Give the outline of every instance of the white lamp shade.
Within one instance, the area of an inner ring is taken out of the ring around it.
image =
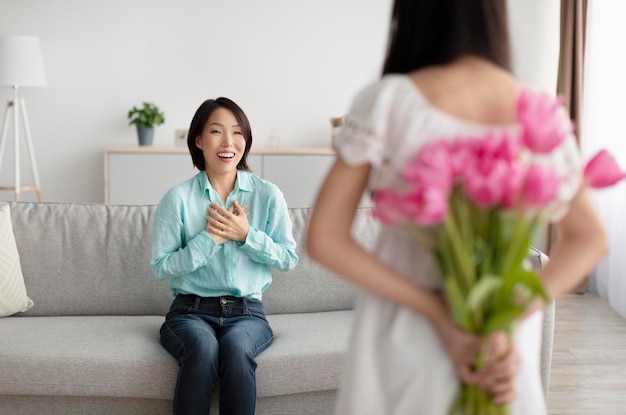
[[[32,36],[0,36],[0,84],[14,86],[45,86],[47,83],[39,39]]]

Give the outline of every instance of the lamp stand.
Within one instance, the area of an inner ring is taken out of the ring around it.
[[[7,136],[9,120],[12,114],[13,123],[15,182],[14,186],[0,186],[0,190],[14,190],[16,202],[20,200],[20,194],[22,190],[29,191],[36,191],[38,202],[42,201],[41,189],[36,164],[26,110],[25,101],[18,97],[18,85],[13,86],[14,93],[13,100],[8,101],[3,124],[2,137],[0,143],[0,168],[1,168]],[[19,123],[20,113],[22,118],[24,127],[27,147],[29,153],[33,176],[34,181],[34,185],[22,185],[20,179],[20,153],[19,130]]]

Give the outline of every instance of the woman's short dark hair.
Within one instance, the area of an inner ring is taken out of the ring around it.
[[[407,73],[431,65],[439,65],[449,63],[466,54],[475,55],[486,59],[510,71],[510,50],[506,8],[505,0],[395,0],[392,12],[388,48],[383,70],[383,75],[391,73]]]
[[[247,156],[252,145],[252,134],[249,121],[243,110],[233,101],[224,97],[220,97],[216,99],[209,99],[203,102],[197,110],[191,122],[187,139],[187,143],[192,160],[195,167],[202,171],[205,171],[205,162],[202,150],[197,147],[196,142],[197,137],[201,136],[205,125],[213,112],[219,108],[225,108],[232,112],[237,121],[245,139],[246,144],[243,156],[237,166],[238,170],[250,171],[247,161]]]

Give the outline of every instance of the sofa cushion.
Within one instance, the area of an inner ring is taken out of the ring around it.
[[[112,205],[10,202],[14,233],[21,259],[24,277],[30,296],[37,305],[23,315],[32,316],[65,315],[165,315],[172,300],[167,282],[156,280],[149,267],[152,239],[152,224],[156,206],[116,206]]]
[[[9,206],[1,203],[0,208],[0,317],[8,316],[20,312],[25,312],[33,306],[32,300],[28,297],[22,273],[19,256],[13,232]]]
[[[9,202],[18,250],[22,259],[22,269],[29,294],[37,306],[23,314],[30,316],[63,315],[166,315],[172,300],[167,281],[156,280],[149,267],[152,243],[152,227],[156,206],[127,206],[115,205]],[[353,286],[307,259],[305,243],[306,228],[311,209],[289,209],[300,262],[294,269],[288,272],[272,271],[273,283],[263,296],[266,314],[299,313],[345,310],[352,308],[356,291]],[[379,224],[371,217],[369,208],[360,208],[356,214],[353,232],[367,249],[372,249]]]
[[[176,363],[159,344],[159,329],[164,317],[150,316],[67,316],[63,317],[12,317],[0,320],[0,365],[3,369],[3,375],[0,379],[0,394],[26,395],[113,396],[153,397],[169,393],[170,389],[162,387],[167,383],[175,384],[176,378]],[[7,341],[5,333],[11,333],[11,337],[20,343]]]
[[[164,318],[156,316],[67,316],[63,317],[10,317],[0,320],[0,395],[105,396],[159,399],[172,399],[178,370],[177,362],[164,350],[159,341],[159,330]],[[274,331],[274,343],[258,357],[257,375],[259,387],[259,397],[336,389],[343,354],[347,345],[353,311],[333,312],[267,316]]]
[[[308,222],[312,209],[290,209],[290,214],[293,225],[294,237],[297,243],[296,253],[299,257],[299,263],[292,271],[284,272],[273,269],[273,284],[264,294],[263,299],[267,314],[298,313],[306,313],[333,310],[345,310],[352,309],[356,293],[356,287],[333,273],[311,261],[306,253],[306,234]],[[373,249],[379,225],[371,215],[369,208],[361,208],[357,210],[353,226],[353,233],[362,246],[369,250]]]

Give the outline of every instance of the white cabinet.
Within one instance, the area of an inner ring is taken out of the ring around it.
[[[104,177],[107,184],[105,191],[105,202],[113,204],[156,204],[169,188],[175,184],[183,181],[194,175],[194,168],[189,155],[179,154],[142,154],[110,153],[108,159],[108,164],[105,168],[108,172],[108,177]]]
[[[328,172],[334,162],[336,156],[332,154],[324,155],[263,155],[263,178],[277,185],[283,193],[289,207],[312,207],[320,187]]]
[[[104,150],[105,186],[105,203],[116,204],[157,204],[170,187],[191,177],[197,173],[186,148],[140,147],[111,147]],[[248,158],[248,163],[253,172],[259,176],[276,184],[283,191],[289,207],[312,207],[319,188],[336,157],[331,149],[314,149],[298,148],[296,149],[253,149]]]

